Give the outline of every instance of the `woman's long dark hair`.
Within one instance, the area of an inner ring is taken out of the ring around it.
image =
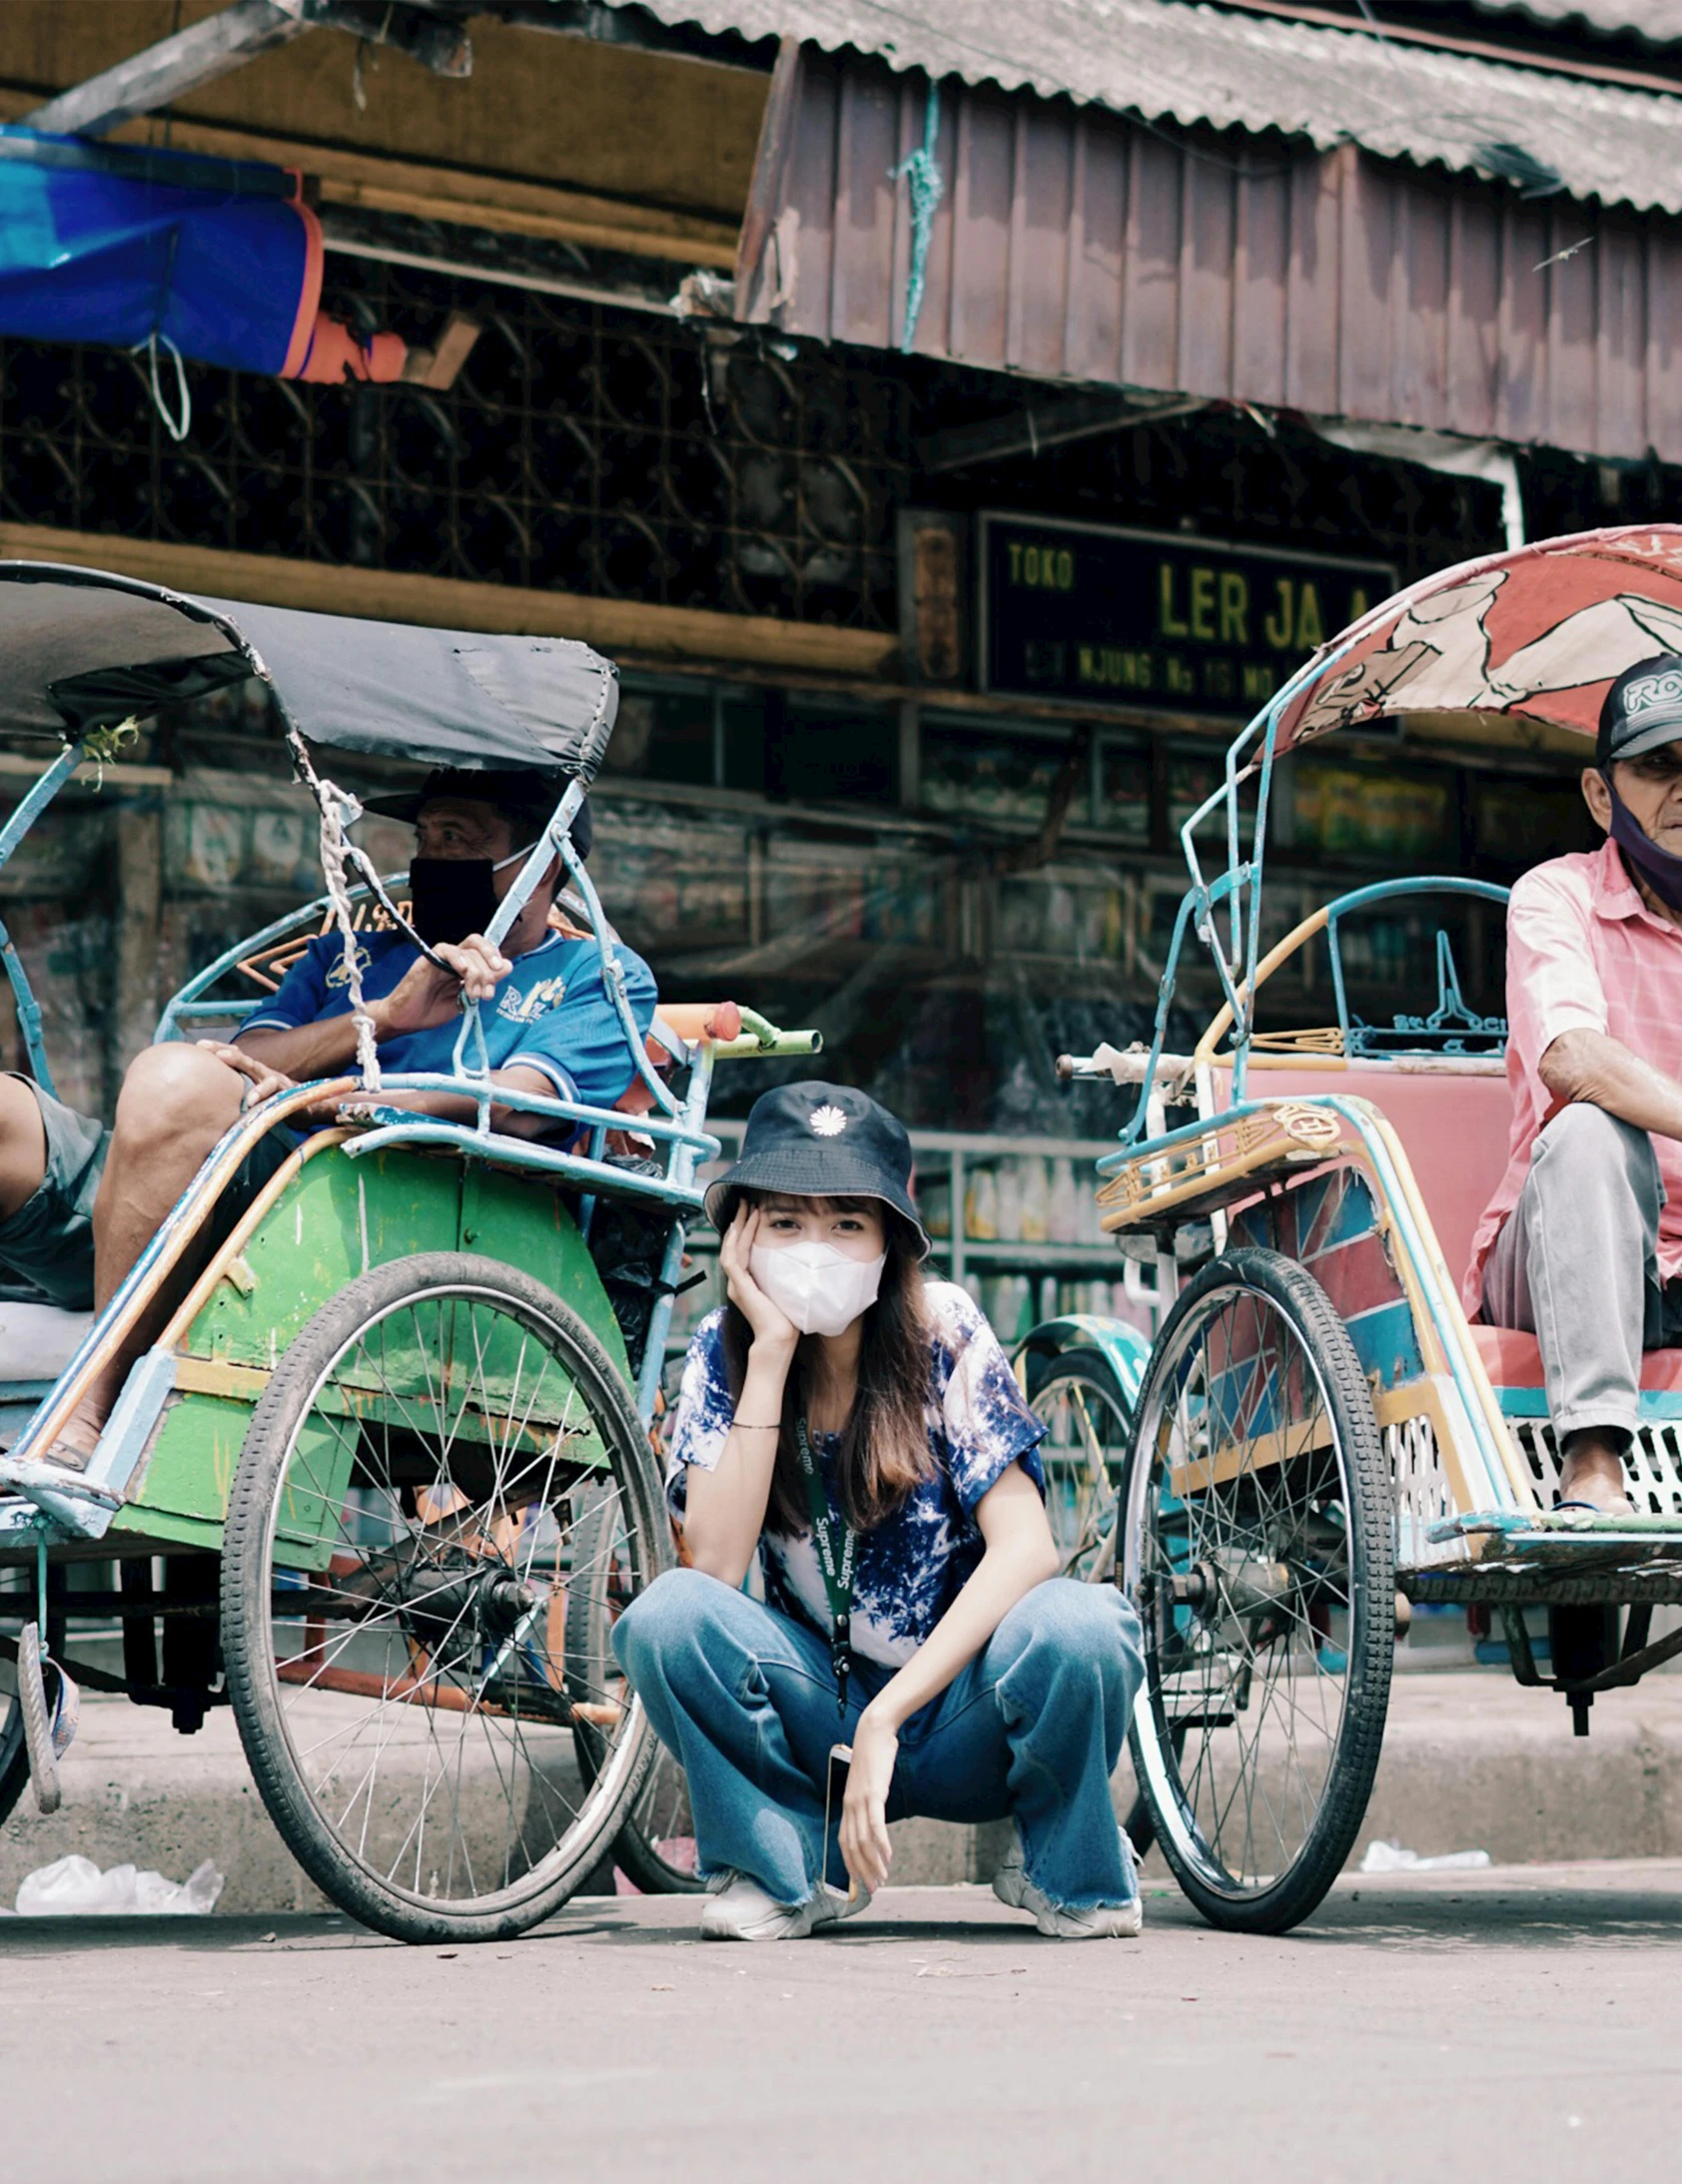
[[[838,1197],[811,1201],[832,1211],[878,1212],[884,1220],[886,1260],[877,1300],[863,1315],[855,1400],[841,1438],[837,1485],[844,1515],[855,1530],[868,1532],[894,1513],[934,1468],[927,1437],[926,1408],[930,1383],[930,1352],[917,1233],[891,1206],[870,1198]],[[777,1453],[765,1523],[769,1530],[789,1536],[806,1530],[810,1516],[796,1451],[794,1421],[808,1412],[820,1337],[801,1337],[785,1385]],[[724,1354],[732,1393],[740,1395],[752,1330],[736,1304],[727,1301],[723,1329]],[[752,1204],[758,1193],[741,1193]]]

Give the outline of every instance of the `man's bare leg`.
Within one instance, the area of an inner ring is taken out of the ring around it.
[[[1629,1515],[1634,1513],[1626,1488],[1620,1439],[1600,1429],[1586,1428],[1566,1435],[1560,1481],[1560,1499],[1588,1502],[1607,1515]]]
[[[192,1045],[172,1044],[146,1049],[130,1067],[120,1093],[112,1137],[94,1207],[95,1305],[102,1310],[149,1244],[215,1142],[240,1113],[246,1081],[209,1053]],[[184,1290],[180,1275],[163,1289],[77,1407],[60,1438],[84,1456],[92,1452],[132,1363],[152,1342]],[[189,1265],[195,1272],[203,1253],[193,1253]]]
[[[45,1130],[39,1104],[31,1086],[15,1077],[0,1077],[0,1221],[9,1220],[19,1211],[44,1181],[47,1155]]]

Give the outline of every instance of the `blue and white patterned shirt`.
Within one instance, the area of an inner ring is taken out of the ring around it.
[[[965,1290],[945,1281],[930,1281],[923,1291],[932,1344],[928,1434],[934,1469],[894,1515],[859,1539],[851,1630],[856,1655],[895,1669],[921,1647],[980,1561],[985,1548],[974,1508],[1015,1461],[1045,1494],[1037,1446],[1046,1429],[1031,1412],[991,1326]],[[716,1467],[735,1416],[723,1349],[723,1310],[703,1319],[689,1346],[669,1446],[666,1488],[669,1506],[681,1522],[686,1508],[686,1466]],[[830,1626],[827,1593],[810,1528],[791,1536],[763,1531],[760,1543],[768,1604],[828,1636]],[[816,1435],[813,1440],[833,1509],[840,1508],[834,1484],[840,1437]]]

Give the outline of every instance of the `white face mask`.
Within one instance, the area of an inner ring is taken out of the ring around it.
[[[754,1281],[803,1334],[839,1335],[876,1301],[886,1262],[886,1252],[870,1260],[853,1259],[830,1243],[805,1242],[782,1246],[753,1245],[749,1254],[749,1271]]]

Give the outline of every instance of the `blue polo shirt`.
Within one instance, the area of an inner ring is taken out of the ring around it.
[[[490,1068],[496,1071],[516,1064],[542,1074],[561,1097],[609,1107],[625,1090],[636,1070],[603,977],[599,942],[551,933],[538,947],[514,959],[510,973],[480,1010]],[[244,1030],[290,1030],[350,1012],[351,1000],[341,937],[334,933],[313,939],[274,997],[245,1022]],[[449,1074],[460,1025],[459,1016],[441,1026],[382,1042],[378,1051],[383,1071]],[[399,933],[359,935],[361,973],[365,1000],[384,999],[420,957],[414,943]],[[654,980],[645,963],[621,944],[617,951],[638,1033],[646,1033],[657,1003]]]

